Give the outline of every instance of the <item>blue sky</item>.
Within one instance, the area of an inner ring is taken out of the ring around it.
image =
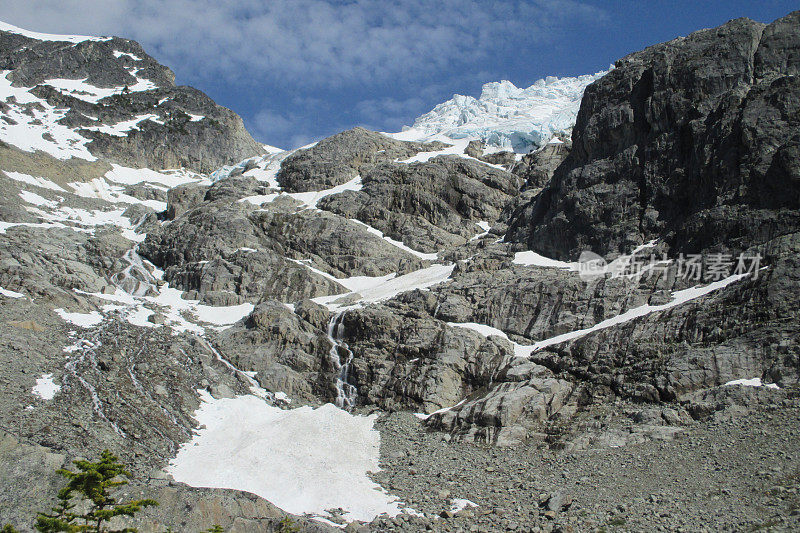
[[[237,0],[7,0],[0,4],[0,20],[31,30],[54,33],[117,35],[139,41],[150,54],[176,71],[178,83],[195,86],[240,114],[257,140],[284,148],[292,148],[357,125],[384,131],[397,131],[454,93],[478,96],[482,83],[504,79],[524,87],[547,75],[570,76],[601,71],[616,59],[647,46],[744,16],[767,23],[800,7],[796,1],[712,1],[482,0]]]

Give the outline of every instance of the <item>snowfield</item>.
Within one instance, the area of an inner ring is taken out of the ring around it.
[[[283,411],[252,395],[217,400],[205,391],[200,391],[202,403],[194,415],[200,427],[191,442],[184,444],[166,469],[176,480],[193,486],[244,490],[259,495],[284,510],[294,514],[310,513],[322,518],[330,516],[327,510],[341,508],[346,511],[345,519],[369,521],[384,512],[393,517],[402,511],[403,505],[370,479],[366,473],[378,471],[380,435],[373,427],[376,416],[354,416],[330,404],[313,409],[307,406]]]

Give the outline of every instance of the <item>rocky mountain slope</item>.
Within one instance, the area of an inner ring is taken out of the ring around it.
[[[199,531],[217,523],[229,531],[280,531],[287,516],[303,531],[401,531],[551,531],[661,528],[665,530],[796,529],[800,355],[797,120],[800,11],[767,25],[741,19],[624,57],[606,75],[569,82],[568,101],[587,85],[570,139],[543,135],[529,155],[498,154],[485,132],[383,134],[355,128],[293,152],[267,151],[243,131],[240,118],[193,89],[174,86],[171,73],[128,40],[35,34],[3,25],[0,40],[4,84],[0,89],[0,358],[0,500],[0,520],[25,528],[54,499],[59,480],[53,471],[75,457],[93,457],[108,447],[130,464],[138,479],[124,493],[161,501],[131,522],[143,531]],[[555,90],[566,82],[548,79],[534,91],[494,86],[492,99],[525,111],[525,97]]]

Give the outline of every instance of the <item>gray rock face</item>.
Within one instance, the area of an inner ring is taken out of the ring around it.
[[[590,327],[597,323],[649,302],[669,301],[669,291],[675,288],[675,278],[660,277],[638,282],[624,278],[602,279],[588,285],[573,273],[550,269],[541,269],[526,267],[510,267],[508,259],[498,264],[475,258],[457,265],[450,283],[438,287],[427,293],[411,293],[401,297],[410,304],[425,310],[438,319],[450,322],[473,322],[499,328],[516,340],[527,344],[568,332]]]
[[[499,219],[503,208],[518,192],[520,183],[516,176],[458,156],[438,156],[425,163],[402,164],[386,163],[372,167],[362,175],[363,188],[359,191],[346,191],[341,194],[322,199],[318,207],[351,218],[356,218],[415,249],[427,252],[435,252],[446,246],[461,244],[481,231],[475,223],[480,221],[492,223]]]
[[[333,214],[311,210],[300,210],[290,201],[277,201],[263,204],[261,210],[239,198],[264,192],[265,188],[252,178],[241,177],[221,180],[204,192],[204,188],[193,185],[178,188],[171,192],[167,213],[186,211],[167,225],[154,229],[139,247],[140,253],[165,270],[165,279],[182,290],[192,291],[205,301],[218,304],[273,299],[289,302],[346,291],[334,281],[309,269],[312,265],[336,277],[359,276],[377,276],[419,269],[422,261],[371,233],[363,226]]]
[[[525,155],[520,162],[516,164],[509,170],[523,179],[525,183],[524,187],[532,189],[540,189],[546,186],[549,182],[558,166],[565,160],[571,149],[571,142],[562,142],[558,143],[549,143],[540,149]]]
[[[572,391],[572,385],[568,382],[550,377],[534,377],[527,381],[508,382],[492,385],[487,393],[441,413],[435,413],[425,422],[428,427],[447,431],[465,440],[495,443],[499,445],[513,445],[522,443],[533,433],[540,432],[542,424],[558,413],[568,399]]]
[[[446,520],[387,518],[347,529],[464,529],[469,518],[487,530],[566,526],[590,481],[550,487],[531,477],[530,456],[550,446],[566,453],[542,456],[559,484],[589,464],[615,457],[639,464],[642,451],[610,456],[604,448],[671,440],[708,418],[727,423],[756,404],[780,420],[794,418],[800,369],[800,237],[797,226],[798,13],[766,26],[742,19],[634,54],[586,91],[571,149],[556,143],[526,157],[508,173],[485,163],[510,163],[509,154],[485,154],[479,142],[467,146],[467,157],[450,155],[410,164],[395,162],[444,145],[401,142],[361,128],[344,132],[291,155],[246,159],[208,185],[187,184],[169,190],[148,180],[120,188],[127,196],[119,201],[72,194],[73,187],[104,176],[115,162],[201,169],[253,155],[233,118],[192,90],[173,87],[171,74],[128,40],[50,44],[0,32],[0,67],[48,102],[68,109],[62,123],[89,136],[100,161],[65,161],[0,144],[0,360],[0,495],[0,520],[26,524],[57,486],[52,470],[78,455],[95,457],[102,448],[117,450],[141,481],[124,490],[161,501],[131,522],[143,531],[202,530],[217,522],[230,531],[280,531],[283,513],[256,496],[229,490],[193,489],[168,480],[162,468],[192,436],[201,389],[220,399],[251,393],[255,379],[266,391],[287,393],[296,407],[340,400],[340,379],[352,390],[356,413],[393,412],[377,421],[410,436],[416,445],[390,451],[403,475],[380,478],[393,494],[400,480],[414,486],[414,499]],[[513,253],[527,245],[549,257],[571,258],[585,246],[610,255],[652,238],[661,238],[656,253],[742,248],[762,256],[758,279],[742,279],[703,297],[589,332],[584,331],[641,306],[665,304],[696,281],[679,278],[673,269],[640,279],[600,277],[587,283],[573,269],[519,264]],[[101,87],[116,87],[144,75],[160,88],[109,97],[95,105],[46,85],[44,80],[75,75]],[[237,323],[204,324],[194,303],[166,308],[164,282],[209,306],[252,303],[253,311]],[[497,512],[448,510],[461,480],[480,488]],[[158,117],[118,140],[89,130],[94,115],[105,125],[149,113]],[[357,178],[362,188],[323,197],[314,207],[292,191],[317,192]],[[511,523],[500,490],[524,488],[525,511]],[[34,382],[47,373],[62,387],[52,401],[33,395]],[[568,333],[575,335],[524,356],[515,344],[528,345]],[[730,380],[756,377],[781,389],[722,386]],[[450,277],[432,286],[422,282],[434,263]],[[280,165],[280,192],[258,179]],[[441,470],[453,457],[464,464],[464,477]],[[328,308],[310,299],[341,294],[354,291]],[[421,480],[448,485],[443,491],[419,490]],[[293,517],[306,530],[327,531],[328,527]],[[162,283],[153,277],[144,258],[165,271]],[[419,272],[401,280],[355,279]],[[404,247],[438,254],[430,262]],[[398,410],[429,413],[424,422]],[[80,314],[71,324],[58,307]],[[471,441],[518,449],[487,449]],[[687,438],[683,450],[702,450]],[[610,524],[604,514],[590,528]],[[577,455],[596,458],[572,464]]]
[[[262,235],[249,217],[254,209],[242,203],[220,200],[189,211],[168,225],[148,234],[147,240],[140,245],[140,253],[158,266],[165,269],[165,279],[174,286],[187,291],[193,291],[205,301],[217,305],[236,304],[245,301],[257,301],[264,297],[290,301],[345,291],[333,282],[314,273],[305,266],[289,261],[279,243],[271,242],[262,247]]]
[[[332,375],[335,371],[328,356],[332,345],[325,332],[328,320],[327,310],[308,301],[298,305],[295,313],[279,302],[265,301],[258,305],[245,321],[221,333],[218,341],[220,348],[236,366],[258,372],[256,379],[267,390],[284,392],[296,401],[314,402],[318,397],[333,401],[336,396]],[[315,312],[323,314],[316,320],[308,315]]]
[[[385,407],[413,406],[429,412],[454,405],[476,390],[491,383],[492,377],[510,359],[512,351],[506,340],[494,337],[485,338],[480,334],[448,326],[401,304],[384,305],[348,311],[341,316],[341,338],[355,355],[352,365],[352,381],[358,388],[360,402],[376,404]]]
[[[509,151],[502,151],[485,154],[485,145],[484,141],[474,140],[469,142],[464,152],[468,156],[475,158],[490,164],[505,166],[506,170],[515,165],[516,157],[514,153]]]
[[[176,87],[174,73],[145,53],[138,43],[124,39],[93,40],[76,43],[37,40],[0,30],[0,69],[9,70],[8,78],[15,87],[33,87],[32,92],[52,105],[69,109],[59,123],[74,129],[92,141],[86,146],[93,155],[131,167],[146,167],[159,169],[184,167],[201,172],[210,172],[220,167],[264,152],[263,148],[247,132],[240,117],[233,112],[216,104],[203,93],[190,87]],[[81,94],[65,94],[45,82],[50,79],[83,80],[94,87],[121,89],[118,93],[93,103],[80,98]],[[121,136],[87,129],[101,125],[112,125],[146,115],[157,117],[139,123],[136,128]],[[140,79],[150,81],[155,88],[150,90],[126,92],[122,88],[135,86]]]
[[[300,192],[330,188],[347,182],[356,177],[364,166],[384,162],[407,159],[420,152],[441,150],[445,145],[441,143],[421,143],[398,141],[377,133],[361,128],[355,128],[322,140],[310,148],[298,151],[284,161],[277,179],[281,186],[288,191]]]
[[[621,252],[653,238],[663,238],[674,252],[696,253],[718,246],[741,250],[800,228],[800,167],[797,163],[800,91],[797,73],[800,11],[767,26],[745,19],[737,19],[715,29],[698,31],[687,37],[654,46],[620,60],[615,69],[586,89],[573,135],[573,149],[544,191],[514,217],[506,240],[518,242],[551,257],[574,258],[585,248],[601,254]]]
[[[205,198],[208,188],[205,186],[194,184],[185,184],[173,188],[168,191],[167,202],[166,218],[172,220],[187,211],[201,204]]]

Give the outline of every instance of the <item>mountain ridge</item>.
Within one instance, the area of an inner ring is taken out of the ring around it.
[[[356,127],[294,151],[267,150],[239,127],[242,121],[195,90],[170,86],[169,70],[124,40],[41,41],[0,31],[0,369],[0,496],[0,518],[26,531],[58,491],[57,468],[109,448],[130,465],[136,479],[124,493],[162,502],[122,524],[144,531],[201,531],[215,524],[237,532],[281,531],[289,524],[306,531],[389,531],[685,529],[799,528],[796,504],[800,407],[800,273],[796,191],[799,11],[766,26],[741,19],[633,54],[585,87],[567,81],[569,110],[582,93],[572,138],[555,139],[545,116],[539,148],[524,155],[504,151],[479,135],[453,139],[441,131],[383,134]],[[517,93],[508,83],[489,86],[487,99],[512,100]],[[702,254],[697,277],[688,274],[686,254]],[[743,271],[735,262],[740,251],[748,260]]]

